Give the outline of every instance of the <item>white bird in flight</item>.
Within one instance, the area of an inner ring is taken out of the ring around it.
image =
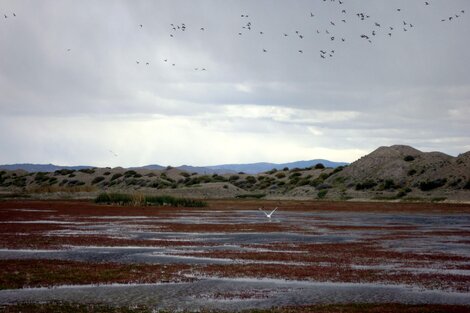
[[[261,208],[258,209],[261,211],[270,219],[272,215],[277,209],[277,206],[274,210],[269,213],[267,213]]]

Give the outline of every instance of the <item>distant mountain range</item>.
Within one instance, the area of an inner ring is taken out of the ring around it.
[[[282,170],[283,168],[288,167],[289,169],[298,168],[305,168],[313,166],[320,163],[327,167],[335,168],[341,166],[348,165],[348,163],[342,162],[333,162],[328,160],[322,159],[313,159],[315,160],[304,161],[300,161],[285,163],[269,163],[265,162],[244,164],[227,164],[211,166],[204,167],[212,170],[228,172],[228,171],[237,172],[243,172],[249,174],[255,174],[268,171],[272,169]]]
[[[5,170],[15,171],[16,170],[23,170],[29,172],[53,172],[57,170],[66,169],[81,170],[79,169],[94,168],[91,166],[60,166],[52,164],[38,164],[23,163],[19,164],[1,165],[0,164],[0,169]]]
[[[187,165],[183,165],[175,168],[191,173],[206,174],[217,174],[236,173],[243,172],[249,174],[255,174],[275,169],[279,170],[287,167],[291,169],[294,168],[306,168],[320,163],[327,167],[335,168],[341,166],[347,165],[349,163],[341,162],[334,162],[322,159],[313,159],[315,160],[304,161],[300,161],[285,163],[270,163],[266,162],[242,164],[225,164],[199,167]],[[63,169],[72,169],[77,170],[89,168],[94,168],[94,166],[60,166],[52,164],[34,164],[25,163],[21,164],[0,165],[0,169],[7,170],[24,170],[28,172],[52,172]],[[168,167],[156,164],[139,167],[134,167],[128,168],[134,170],[138,169],[155,170],[161,170]]]

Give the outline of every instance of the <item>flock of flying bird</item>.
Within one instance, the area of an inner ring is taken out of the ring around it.
[[[393,33],[401,28],[403,32],[407,32],[414,27],[413,23],[403,20],[403,25],[397,26],[382,26],[380,22],[374,21],[372,27],[369,32],[361,33],[359,37],[370,43],[381,33],[385,33],[387,37],[392,37]],[[317,28],[314,32],[315,35],[326,35],[331,42],[338,42],[345,43],[346,39],[345,36],[336,36],[334,30],[338,24],[347,24],[350,16],[349,12],[345,9],[341,7],[339,11],[341,16],[338,20],[330,20],[325,30]],[[324,59],[333,57],[336,50],[322,49],[318,51],[320,58]],[[243,24],[242,28],[238,34],[240,36],[244,35],[247,31],[250,32],[254,29],[252,21],[248,21]],[[353,15],[358,19],[363,22],[371,19],[371,16],[364,12],[360,12]],[[458,18],[465,13],[465,10],[460,10],[459,14],[455,14],[441,20],[442,22],[449,21]],[[294,36],[298,37],[298,39],[302,40],[307,37],[297,29]],[[339,5],[343,5],[344,1],[329,0],[330,3],[338,3]],[[313,19],[317,16],[314,12],[309,12],[308,16]],[[398,15],[403,12],[402,8],[397,8],[396,11]],[[240,18],[249,18],[249,14],[242,14]],[[432,5],[430,1],[425,1],[424,6]],[[296,52],[303,54],[304,50],[299,48]],[[291,34],[286,33],[282,33],[282,37],[287,37]],[[262,52],[267,53],[267,49],[263,47]],[[258,31],[260,35],[264,35],[264,31]],[[323,0],[323,2],[327,2],[327,0]]]
[[[383,25],[365,12],[351,13],[343,6],[345,0],[322,0],[322,2],[329,4],[336,4],[340,5],[338,13],[340,17],[334,20],[329,20],[328,26],[316,27],[308,34],[297,30],[293,33],[283,32],[278,35],[285,38],[292,36],[296,37],[299,41],[306,40],[311,36],[327,36],[322,38],[324,42],[330,42],[327,48],[323,48],[318,50],[319,57],[323,59],[333,58],[338,47],[350,39],[346,35],[337,33],[340,24],[346,25],[351,22],[352,18],[362,22],[370,22],[370,24],[366,24],[369,28],[367,32],[360,33],[357,38],[365,41],[371,43],[380,36],[384,36],[391,38],[396,31],[408,32],[416,26],[412,23],[402,19],[399,25]],[[238,32],[239,37],[245,36],[251,33],[260,36],[259,42],[263,42],[262,38],[265,34],[264,30],[255,28],[249,14],[241,14],[240,17],[242,21],[241,28]],[[170,29],[169,37],[175,39],[178,33],[185,33],[189,28],[185,23],[172,23],[169,25]],[[451,22],[461,17],[466,11],[462,9],[456,13],[441,19],[441,22]],[[317,13],[311,12],[307,12],[306,17],[314,21],[318,18]],[[151,64],[151,60],[143,61],[136,59],[135,64],[148,66]],[[176,66],[175,62],[166,58],[161,61],[172,67]],[[202,72],[207,71],[206,67],[200,66],[194,66],[193,70]],[[16,13],[12,12],[8,14],[4,13],[4,19],[12,18],[16,18]],[[396,13],[400,19],[400,15],[405,10],[401,8],[396,8]],[[300,48],[300,43],[296,53],[300,54],[304,54],[304,49]],[[431,6],[432,2],[429,0],[423,3],[424,6]],[[265,46],[261,51],[265,54],[270,52]],[[199,32],[206,32],[206,27],[200,27]],[[138,24],[138,29],[144,29],[144,24]],[[66,50],[70,52],[70,48]]]
[[[294,36],[300,40],[307,40],[311,35],[316,36],[326,36],[326,39],[332,44],[317,50],[321,59],[333,58],[338,47],[338,44],[345,44],[349,39],[343,34],[337,34],[336,30],[340,24],[347,25],[353,18],[361,22],[370,22],[368,31],[358,34],[358,38],[367,42],[371,43],[381,35],[390,38],[398,31],[405,32],[412,30],[415,26],[412,22],[403,19],[396,25],[383,25],[378,21],[374,20],[370,15],[364,12],[360,12],[351,14],[342,6],[345,0],[321,0],[324,2],[340,4],[339,13],[340,17],[336,20],[329,20],[327,27],[317,27],[308,35],[298,30],[293,33],[282,32],[279,36],[284,37]],[[240,16],[242,22],[237,36],[242,37],[252,33],[260,36],[258,41],[262,42],[262,38],[265,34],[264,30],[256,28],[249,14],[243,13]],[[176,24],[172,23],[170,26],[169,38],[176,38],[178,32],[185,32],[188,28],[185,23]],[[462,9],[457,13],[445,18],[441,22],[452,21],[459,18],[466,11]],[[313,12],[308,12],[306,17],[314,20],[317,18],[317,14]],[[395,8],[398,19],[405,10],[401,8]],[[431,1],[424,1],[423,6],[432,6]],[[297,54],[304,54],[304,49],[298,47]],[[269,53],[268,47],[262,47],[262,53]],[[206,68],[194,67],[195,71],[205,71]],[[205,32],[206,27],[200,27],[198,31]],[[138,27],[143,28],[142,23]],[[168,58],[162,61],[168,62]],[[177,64],[171,63],[172,67]]]

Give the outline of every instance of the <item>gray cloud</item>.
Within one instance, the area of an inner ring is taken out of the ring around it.
[[[1,125],[0,144],[4,147],[0,162],[47,162],[105,164],[163,163],[206,163],[245,160],[279,160],[283,158],[347,157],[351,161],[379,145],[405,143],[422,149],[439,150],[455,155],[470,148],[469,104],[470,96],[470,64],[469,59],[470,5],[464,0],[433,1],[429,7],[421,1],[344,0],[344,5],[329,1],[151,1],[10,1],[2,1],[0,12],[10,17],[0,20],[0,100]],[[207,156],[208,145],[237,145],[245,140],[257,142],[258,150],[251,146],[227,149],[231,154],[214,150],[215,155]],[[161,151],[144,146],[137,157],[134,145],[126,152],[126,141],[138,142],[142,136],[167,150]],[[276,150],[288,144],[293,152],[275,156],[263,152]],[[109,160],[108,149],[116,150],[117,145],[126,157]],[[179,146],[193,146],[193,152],[183,158]],[[179,27],[184,22],[187,31],[173,31],[171,24]],[[334,55],[324,60],[320,57],[320,49]],[[355,14],[362,12],[371,17],[362,22]],[[372,40],[372,44],[359,37],[366,33]],[[191,139],[189,126],[197,129]],[[321,151],[328,155],[308,155]],[[452,15],[453,21],[440,21]]]

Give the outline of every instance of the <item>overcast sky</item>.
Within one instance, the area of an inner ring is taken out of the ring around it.
[[[441,151],[455,156],[470,149],[470,0],[427,0],[386,0],[326,0],[286,1],[282,0],[210,1],[184,0],[153,1],[83,0],[0,0],[0,163],[52,163],[66,165],[124,166],[239,163],[263,161],[281,162],[319,158],[351,162],[382,145],[407,144],[424,151]]]

